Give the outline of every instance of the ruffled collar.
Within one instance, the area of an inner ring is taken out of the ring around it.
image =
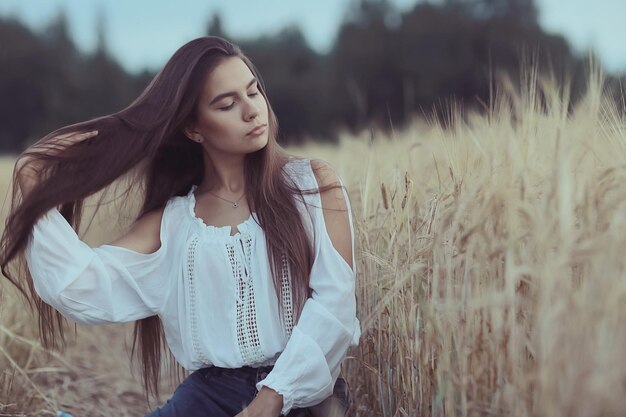
[[[258,219],[255,212],[251,212],[250,216],[245,220],[237,225],[236,227],[238,231],[235,235],[231,236],[231,226],[228,225],[224,226],[216,226],[207,224],[195,214],[195,208],[196,204],[195,191],[198,186],[194,183],[186,196],[187,206],[187,213],[191,220],[196,224],[197,228],[205,233],[233,238],[237,238],[241,235],[250,234],[255,228],[259,227],[258,223]]]

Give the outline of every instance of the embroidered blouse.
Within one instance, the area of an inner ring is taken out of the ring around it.
[[[36,292],[42,299],[72,321],[83,324],[95,324],[134,321],[157,314],[162,321],[169,348],[181,366],[191,371],[212,365],[229,368],[274,365],[273,369],[256,387],[268,386],[283,396],[283,415],[295,407],[301,408],[315,405],[332,394],[340,365],[349,347],[357,345],[361,334],[360,323],[356,316],[355,279],[356,267],[352,268],[334,247],[325,226],[320,193],[304,195],[304,202],[296,200],[307,235],[313,243],[314,259],[310,277],[311,297],[306,300],[298,324],[294,322],[289,266],[284,260],[281,273],[284,322],[280,319],[263,230],[257,222],[256,213],[237,226],[237,233],[231,237],[231,226],[210,226],[195,215],[195,186],[184,196],[174,196],[166,204],[161,221],[159,249],[149,254],[107,244],[92,248],[82,241],[71,226],[56,208],[50,210],[35,223],[25,254]],[[292,158],[282,170],[302,189],[318,188],[309,159]],[[354,266],[354,232],[350,202],[346,191],[342,188],[349,218]]]

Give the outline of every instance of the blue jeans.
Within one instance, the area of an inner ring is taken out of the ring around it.
[[[149,413],[144,417],[233,417],[244,409],[254,398],[257,392],[256,383],[265,378],[271,370],[272,366],[256,368],[245,366],[241,368],[231,369],[212,366],[194,371],[177,387],[172,396],[166,403]],[[285,417],[311,417],[331,415],[329,410],[334,410],[332,415],[338,417],[344,417],[349,407],[350,397],[348,386],[343,378],[339,377],[335,385],[333,395],[320,404],[313,407],[299,409],[293,408]]]

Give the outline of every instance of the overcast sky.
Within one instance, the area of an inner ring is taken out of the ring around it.
[[[227,1],[189,0],[178,2],[159,0],[135,0],[129,1],[100,0],[1,0],[0,15],[16,17],[37,31],[64,8],[70,20],[70,31],[79,48],[86,51],[93,50],[96,40],[95,22],[99,13],[104,16],[109,49],[128,71],[137,72],[145,68],[157,71],[176,49],[188,41],[204,34],[210,17],[217,11],[221,16],[225,33],[236,38],[275,33],[288,24],[298,24],[312,48],[319,52],[326,52],[334,41],[339,25],[350,0],[317,0],[313,2],[275,0],[231,0]],[[584,54],[590,46],[598,52],[606,71],[626,73],[626,0],[536,0],[540,10],[540,22],[546,31],[565,35],[577,53]],[[411,9],[417,0],[389,0],[401,10]]]

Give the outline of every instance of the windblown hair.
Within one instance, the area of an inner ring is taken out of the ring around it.
[[[258,80],[260,92],[268,103],[269,140],[265,148],[246,155],[244,167],[246,198],[250,206],[254,208],[265,235],[277,299],[282,313],[281,289],[279,272],[283,254],[287,256],[292,280],[294,311],[297,320],[306,300],[310,295],[309,278],[313,260],[313,251],[295,203],[296,197],[338,187],[334,184],[310,190],[300,190],[283,175],[283,167],[290,156],[277,142],[278,122],[268,100],[264,84],[256,68],[237,46],[220,37],[208,36],[193,40],[179,48],[135,101],[121,111],[57,129],[42,138],[22,154],[40,162],[42,167],[39,181],[27,196],[22,196],[16,179],[20,173],[14,169],[11,207],[0,242],[0,269],[27,299],[31,310],[37,308],[40,339],[46,348],[65,347],[64,328],[66,322],[63,316],[38,296],[25,261],[24,251],[29,241],[34,224],[50,209],[56,207],[78,234],[85,198],[107,189],[122,176],[132,179],[125,195],[138,183],[143,199],[137,219],[147,213],[162,208],[172,197],[185,195],[193,184],[199,184],[204,174],[203,148],[185,137],[182,129],[187,123],[195,121],[197,105],[204,80],[221,61],[229,57],[240,57]],[[137,354],[140,361],[146,400],[151,392],[159,399],[159,381],[162,351],[167,345],[162,324],[158,315],[135,321],[131,359]],[[98,135],[67,148],[59,153],[46,153],[57,134],[98,130]],[[177,377],[186,374],[169,351],[170,377],[175,367]],[[13,260],[17,266],[15,275],[8,269]],[[100,198],[95,208],[96,213],[102,203]]]

